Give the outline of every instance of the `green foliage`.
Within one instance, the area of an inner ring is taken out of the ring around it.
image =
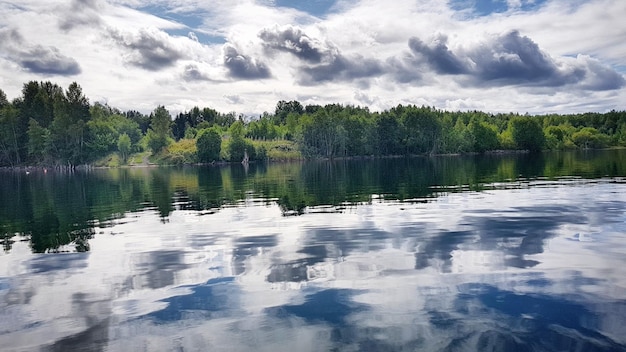
[[[515,142],[513,140],[512,133],[510,129],[505,129],[507,130],[502,131],[498,136],[499,143],[502,148],[506,150],[515,150],[516,148]]]
[[[18,110],[8,103],[0,108],[0,163],[3,161],[13,165],[19,164],[21,160],[20,153],[20,142],[19,140],[20,130]]]
[[[163,136],[158,134],[152,130],[148,130],[146,138],[147,147],[152,151],[152,155],[156,155],[171,143],[171,140],[167,136]]]
[[[274,118],[274,123],[278,125],[281,124],[285,124],[289,114],[300,115],[304,113],[304,109],[300,102],[296,101],[292,101],[286,102],[288,101],[280,100],[277,104],[275,111]]]
[[[80,87],[74,82],[69,87],[65,96],[58,95],[54,103],[54,119],[51,125],[50,131],[51,151],[54,157],[63,164],[74,165],[82,164],[88,160],[86,144],[87,124],[90,118],[88,99],[84,96]]]
[[[233,112],[220,113],[213,109],[194,107],[189,111],[179,113],[173,121],[165,106],[158,106],[149,116],[133,110],[124,113],[101,102],[90,104],[79,85],[74,82],[65,90],[55,83],[30,81],[23,86],[20,96],[10,102],[0,89],[0,165],[49,164],[69,166],[90,163],[120,152],[119,147],[120,137],[126,135],[131,142],[127,158],[146,149],[166,162],[187,162],[197,157],[201,160],[223,160],[241,161],[246,151],[251,159],[291,160],[303,157],[314,158],[484,152],[499,149],[521,149],[535,151],[546,149],[602,148],[613,146],[626,146],[626,111],[561,115],[523,116],[516,114],[490,114],[478,111],[448,112],[425,106],[401,105],[382,112],[371,112],[366,108],[336,104],[303,106],[297,101],[279,101],[273,114],[266,112],[250,122]],[[212,143],[203,145],[210,136],[201,137],[201,132],[209,128],[226,138],[220,141],[213,135]],[[187,152],[192,149],[190,140],[197,140],[199,151],[196,157],[190,157]],[[173,139],[186,142],[168,149]],[[173,150],[176,155],[174,160],[167,155]]]
[[[255,147],[256,153],[256,160],[263,161],[267,161],[268,156],[268,152],[266,147],[264,145],[260,145],[257,149],[257,147]]]
[[[171,117],[168,110],[159,105],[151,115],[151,120],[150,127],[146,136],[147,138],[147,144],[154,156],[171,143],[170,136],[171,132],[170,128],[171,122]]]
[[[509,127],[513,141],[518,149],[527,150],[534,152],[539,151],[543,148],[545,141],[545,137],[541,126],[537,120],[531,117],[514,117],[509,122]]]
[[[571,148],[575,146],[572,140],[572,135],[576,130],[572,125],[564,123],[557,125],[551,125],[547,126],[544,130],[544,134],[546,137],[546,146],[550,149],[566,149]]]
[[[172,143],[167,146],[167,147],[161,155],[161,163],[179,165],[193,163],[197,163],[197,152],[196,141],[192,139],[182,139]]]
[[[199,136],[196,143],[197,148],[198,160],[199,162],[206,163],[216,161],[220,159],[221,145],[222,140],[220,134],[214,129],[204,129],[199,132]]]
[[[428,107],[422,107],[420,108],[413,106],[402,107],[401,105],[392,109],[391,112],[396,114],[399,118],[402,124],[404,133],[403,144],[406,149],[406,154],[436,153],[438,149],[438,143],[440,139],[441,127],[439,119],[439,113]]]
[[[474,150],[474,138],[469,128],[464,124],[462,119],[458,118],[451,129],[449,125],[444,129],[442,145],[442,152],[447,153],[466,153]],[[453,121],[449,121],[450,124]]]
[[[398,155],[403,153],[404,149],[402,143],[402,129],[401,131],[399,120],[391,114],[387,112],[384,112],[375,118],[375,137],[377,147],[375,151],[375,155]]]
[[[36,163],[40,163],[44,161],[47,155],[47,151],[49,146],[49,142],[50,134],[49,130],[39,125],[39,123],[34,119],[30,119],[29,123],[28,134],[28,153],[32,160]]]
[[[266,116],[262,116],[259,120],[251,121],[248,125],[246,131],[246,137],[254,139],[271,140],[279,138],[280,134],[280,127],[271,122],[270,118]]]
[[[5,93],[1,88],[0,90],[0,109],[9,104],[9,102]]]
[[[472,150],[478,152],[482,152],[494,150],[498,149],[500,145],[498,138],[498,134],[495,126],[487,124],[487,123],[474,120],[473,119],[468,128],[470,134],[473,141],[473,146]]]
[[[130,137],[126,134],[125,133],[121,135],[120,135],[118,139],[117,146],[119,154],[122,161],[122,163],[126,163],[130,154],[131,150],[131,141]]]
[[[247,152],[248,157],[250,161],[257,160],[256,151],[254,145],[249,141],[242,138],[234,138],[229,141],[228,146],[228,160],[232,162],[242,162]]]
[[[231,139],[240,139],[244,138],[244,125],[242,121],[236,121],[230,126],[229,130],[229,134]]]
[[[295,141],[283,140],[263,141],[257,140],[252,142],[257,152],[257,160],[273,160],[277,161],[298,160],[302,159],[302,154],[300,153],[298,144]],[[263,155],[265,152],[265,158]]]
[[[607,146],[610,138],[606,135],[598,132],[599,131],[592,127],[585,127],[572,134],[572,139],[573,143],[579,147],[584,149],[595,148],[603,148]]]
[[[301,144],[302,152],[305,157],[314,157],[323,156],[321,157],[331,158],[341,153],[343,155],[345,152],[346,132],[345,128],[335,121],[327,109],[320,109],[312,115],[305,115],[302,119],[302,140]]]

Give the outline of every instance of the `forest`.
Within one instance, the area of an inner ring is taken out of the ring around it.
[[[157,106],[149,115],[134,110],[124,111],[98,102],[91,104],[76,81],[64,89],[55,83],[31,81],[24,84],[20,96],[10,101],[0,88],[0,166],[8,167],[29,166],[75,167],[84,165],[99,166],[116,166],[146,163],[159,164],[182,164],[224,162],[241,162],[246,156],[252,161],[323,158],[362,157],[479,153],[507,150],[535,152],[544,150],[593,149],[626,146],[626,111],[613,111],[602,113],[523,115],[518,113],[494,114],[478,111],[444,111],[428,106],[400,105],[381,112],[370,111],[367,107],[334,104],[304,106],[298,101],[279,101],[274,110],[253,118],[232,112],[222,113],[208,107],[196,107],[173,116],[164,106]]]

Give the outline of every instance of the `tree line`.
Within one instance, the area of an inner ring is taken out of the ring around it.
[[[446,111],[426,106],[400,105],[381,112],[372,112],[366,107],[334,104],[304,106],[298,101],[278,101],[274,112],[265,112],[257,118],[250,119],[232,112],[221,113],[209,107],[196,107],[173,117],[164,106],[158,106],[149,115],[133,110],[124,112],[102,103],[91,103],[75,81],[65,89],[51,82],[30,81],[24,84],[21,95],[10,102],[0,89],[0,166],[36,165],[73,166],[88,164],[114,154],[123,165],[134,154],[148,152],[158,163],[186,163],[224,161],[263,160],[289,148],[297,149],[296,157],[311,158],[469,153],[480,153],[498,150],[526,150],[531,152],[549,149],[584,149],[626,146],[626,111],[612,111],[605,113],[522,115],[517,113],[493,114],[477,111]]]

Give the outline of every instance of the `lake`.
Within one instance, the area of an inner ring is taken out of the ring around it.
[[[193,167],[108,169],[68,172],[36,170],[0,171],[0,233],[4,249],[0,255],[0,349],[10,351],[419,351],[626,351],[626,150],[539,154],[426,157],[422,158]]]

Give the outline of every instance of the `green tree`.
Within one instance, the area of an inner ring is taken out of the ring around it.
[[[462,119],[458,118],[452,128],[443,128],[443,151],[449,153],[459,153],[470,152],[474,150],[474,138],[468,127],[464,124]]]
[[[124,164],[126,163],[130,154],[131,148],[131,141],[130,137],[126,134],[121,134],[118,139],[117,146],[119,154],[121,159]]]
[[[399,121],[393,115],[388,112],[384,112],[375,117],[375,123],[377,147],[375,153],[379,155],[394,155],[403,153],[404,148],[402,144],[402,130]]]
[[[29,123],[28,134],[28,151],[29,155],[34,162],[38,163],[43,162],[48,154],[49,145],[50,131],[46,128],[42,127],[35,119],[30,119]]]
[[[20,133],[19,118],[17,109],[12,104],[6,104],[0,108],[0,164],[5,162],[11,165],[15,165],[21,163],[20,152],[20,142],[19,137]]]
[[[293,114],[300,115],[304,113],[304,109],[301,103],[295,100],[293,101],[288,101],[280,100],[277,104],[275,111],[274,118],[274,122],[277,124],[285,124],[289,114]]]
[[[244,131],[245,127],[242,121],[238,120],[231,125],[229,129],[229,134],[231,139],[243,139],[245,134]]]
[[[571,135],[575,132],[575,128],[568,124],[560,124],[556,126],[552,124],[544,129],[544,133],[546,137],[546,146],[550,149],[561,149],[568,148],[573,146],[571,139]]]
[[[517,117],[513,117],[509,122],[509,127],[513,141],[518,149],[527,150],[533,152],[540,151],[544,147],[545,139],[542,127],[537,120],[531,117],[523,117],[519,116]]]
[[[200,132],[196,144],[197,147],[198,161],[205,163],[214,161],[219,160],[220,156],[221,148],[221,137],[219,133],[213,129],[205,129]]]
[[[598,130],[592,127],[585,127],[578,131],[572,134],[572,140],[578,147],[586,149],[593,148],[600,148],[605,147],[608,143],[608,137],[604,134],[598,132]]]
[[[228,145],[228,149],[229,161],[234,162],[242,162],[247,152],[249,160],[256,160],[256,151],[252,143],[242,138],[234,138],[236,139],[231,139]]]
[[[302,137],[301,146],[303,155],[310,157],[314,157],[319,156],[328,158],[332,158],[337,155],[340,151],[345,151],[346,133],[345,129],[331,116],[328,110],[325,108],[317,111],[312,115],[304,115],[301,120],[302,122]]]
[[[484,122],[482,122],[472,119],[468,127],[473,139],[473,151],[479,152],[483,152],[498,149],[499,145],[498,134],[495,126],[490,125]]]
[[[171,131],[170,127],[172,122],[170,112],[163,106],[158,106],[151,115],[151,120],[150,127],[147,134],[147,139],[148,147],[152,150],[152,154],[156,154],[166,147],[170,142],[170,138]]]
[[[405,107],[400,105],[390,110],[399,118],[402,125],[404,134],[403,141],[406,154],[423,153],[437,153],[441,134],[441,127],[439,119],[439,112],[429,107],[423,107],[419,108],[414,106],[409,106]]]
[[[9,104],[9,102],[5,93],[1,88],[0,90],[0,109]]]
[[[85,145],[86,147],[87,123],[90,118],[88,99],[83,95],[82,90],[79,85],[74,82],[68,88],[65,96],[59,95],[55,96],[54,109],[54,119],[51,125],[50,131],[51,151],[59,162],[72,166],[85,162],[87,158]]]

